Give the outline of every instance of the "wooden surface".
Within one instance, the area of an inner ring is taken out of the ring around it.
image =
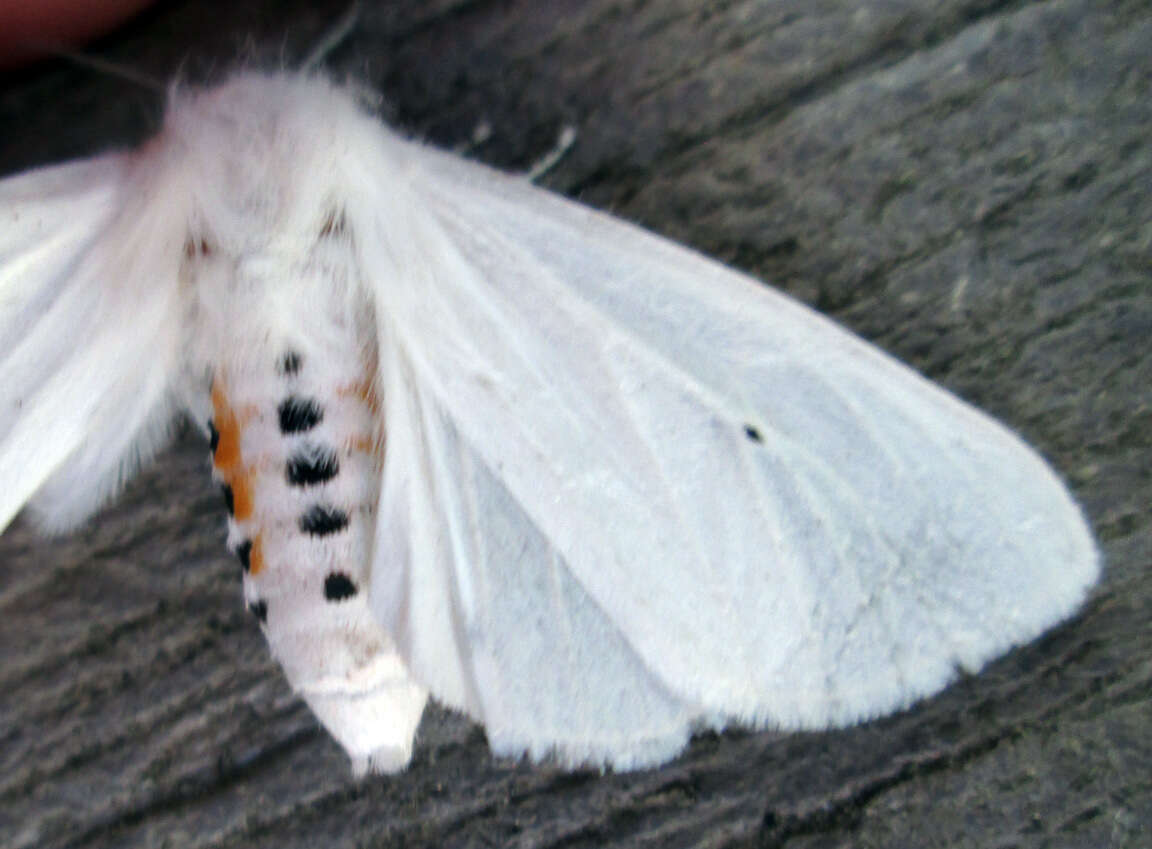
[[[464,143],[484,123],[492,136],[471,154],[504,167],[524,167],[548,149],[565,124],[578,128],[577,143],[545,183],[741,266],[810,302],[1016,428],[1062,470],[1089,514],[1108,558],[1105,579],[1082,616],[908,712],[852,729],[813,734],[735,733],[697,738],[683,757],[654,772],[604,776],[492,759],[480,728],[440,708],[426,714],[412,767],[403,775],[354,781],[343,755],[290,692],[241,604],[238,568],[224,547],[224,510],[208,475],[207,445],[191,431],[82,531],[45,541],[18,520],[0,539],[0,847],[738,846],[837,847],[1152,847],[1152,641],[1149,636],[1152,340],[1152,3],[1136,2],[950,0],[573,2],[402,0],[366,7],[354,32],[326,59],[327,68],[380,90],[390,120],[446,146]],[[215,78],[238,64],[293,67],[345,8],[342,2],[163,3],[89,52],[158,80]],[[157,124],[160,100],[154,91],[61,60],[0,78],[0,174],[141,139]]]

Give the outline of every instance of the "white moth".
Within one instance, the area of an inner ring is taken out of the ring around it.
[[[495,752],[631,769],[674,757],[695,729],[729,724],[796,729],[848,724],[904,707],[1073,613],[1098,575],[1098,554],[1081,512],[1050,468],[1010,431],[800,304],[693,252],[510,177],[399,138],[363,112],[348,94],[315,77],[243,75],[214,90],[175,94],[163,131],[141,149],[38,170],[0,181],[0,529],[26,504],[43,527],[60,531],[83,521],[159,448],[181,409],[210,426],[214,472],[230,499],[229,544],[245,566],[244,593],[288,679],[361,769],[402,769],[428,694],[483,721]]]

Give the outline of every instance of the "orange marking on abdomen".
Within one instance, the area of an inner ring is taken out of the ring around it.
[[[374,381],[370,378],[365,378],[353,384],[340,386],[336,390],[336,394],[340,397],[355,397],[365,403],[373,413],[378,415],[381,409],[381,405]]]
[[[236,521],[245,521],[251,518],[254,510],[253,483],[256,469],[244,467],[241,451],[241,439],[243,426],[252,415],[253,411],[237,412],[228,401],[222,380],[217,376],[212,385],[213,422],[218,434],[218,441],[213,457],[213,464],[232,491],[233,517]]]
[[[252,517],[253,511],[252,476],[247,469],[227,477],[233,493],[233,516],[236,521],[244,521]]]
[[[379,459],[383,459],[384,455],[384,440],[365,436],[354,436],[346,443],[348,451],[362,453],[374,456]]]
[[[263,571],[264,567],[264,561],[262,549],[262,535],[258,533],[252,539],[252,546],[249,557],[249,575],[257,575]]]
[[[211,395],[214,413],[213,421],[219,436],[213,458],[214,466],[223,473],[235,471],[240,466],[241,458],[240,450],[241,424],[235,412],[228,403],[220,379],[213,380]]]

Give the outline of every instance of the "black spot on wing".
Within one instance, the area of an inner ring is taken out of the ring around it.
[[[235,547],[234,553],[240,562],[244,572],[250,572],[250,560],[253,544],[251,540],[245,540]]]
[[[340,601],[355,596],[358,590],[353,581],[344,573],[331,573],[325,578],[324,589],[325,598],[330,601]]]
[[[289,483],[296,486],[308,486],[325,482],[335,477],[339,471],[339,462],[335,451],[329,448],[312,448],[296,453],[286,463],[286,475]]]
[[[315,536],[325,536],[339,532],[348,527],[349,521],[348,514],[337,508],[324,505],[314,505],[300,517],[299,522],[300,531]]]
[[[282,433],[287,434],[302,432],[312,429],[323,419],[323,408],[314,400],[290,396],[280,403],[278,408],[279,426]]]
[[[267,603],[263,600],[259,600],[249,604],[247,609],[262,623],[266,623],[267,619],[268,608]]]
[[[744,429],[745,436],[752,442],[761,443],[763,442],[763,438],[759,430],[750,424],[745,424]]]

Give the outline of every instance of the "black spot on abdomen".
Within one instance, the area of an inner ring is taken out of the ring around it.
[[[247,609],[262,623],[266,623],[268,610],[267,603],[263,600],[259,600],[249,604]]]
[[[331,573],[325,578],[324,589],[325,598],[330,601],[340,601],[355,596],[358,590],[353,581],[344,573]]]
[[[286,465],[286,475],[289,483],[296,486],[308,486],[325,482],[335,477],[339,471],[339,463],[336,453],[331,449],[319,449],[313,448],[290,457]]]
[[[299,372],[302,364],[302,358],[297,352],[289,351],[283,355],[278,364],[279,371],[285,375],[293,375]]]
[[[222,487],[222,493],[224,498],[227,511],[230,516],[234,516],[234,494],[231,486],[225,483]]]
[[[234,553],[239,560],[243,569],[246,573],[250,571],[250,561],[253,544],[251,540],[244,540],[235,548]]]
[[[303,432],[314,428],[323,418],[323,410],[319,403],[311,399],[303,399],[291,396],[280,403],[278,408],[279,426],[282,433],[287,434]]]
[[[315,505],[300,517],[299,526],[301,531],[308,534],[318,536],[325,536],[342,531],[349,525],[349,519],[348,514],[338,508],[322,505]]]
[[[212,453],[214,454],[219,443],[220,435],[214,424],[214,421],[210,419],[207,423],[210,439],[210,448]]]

